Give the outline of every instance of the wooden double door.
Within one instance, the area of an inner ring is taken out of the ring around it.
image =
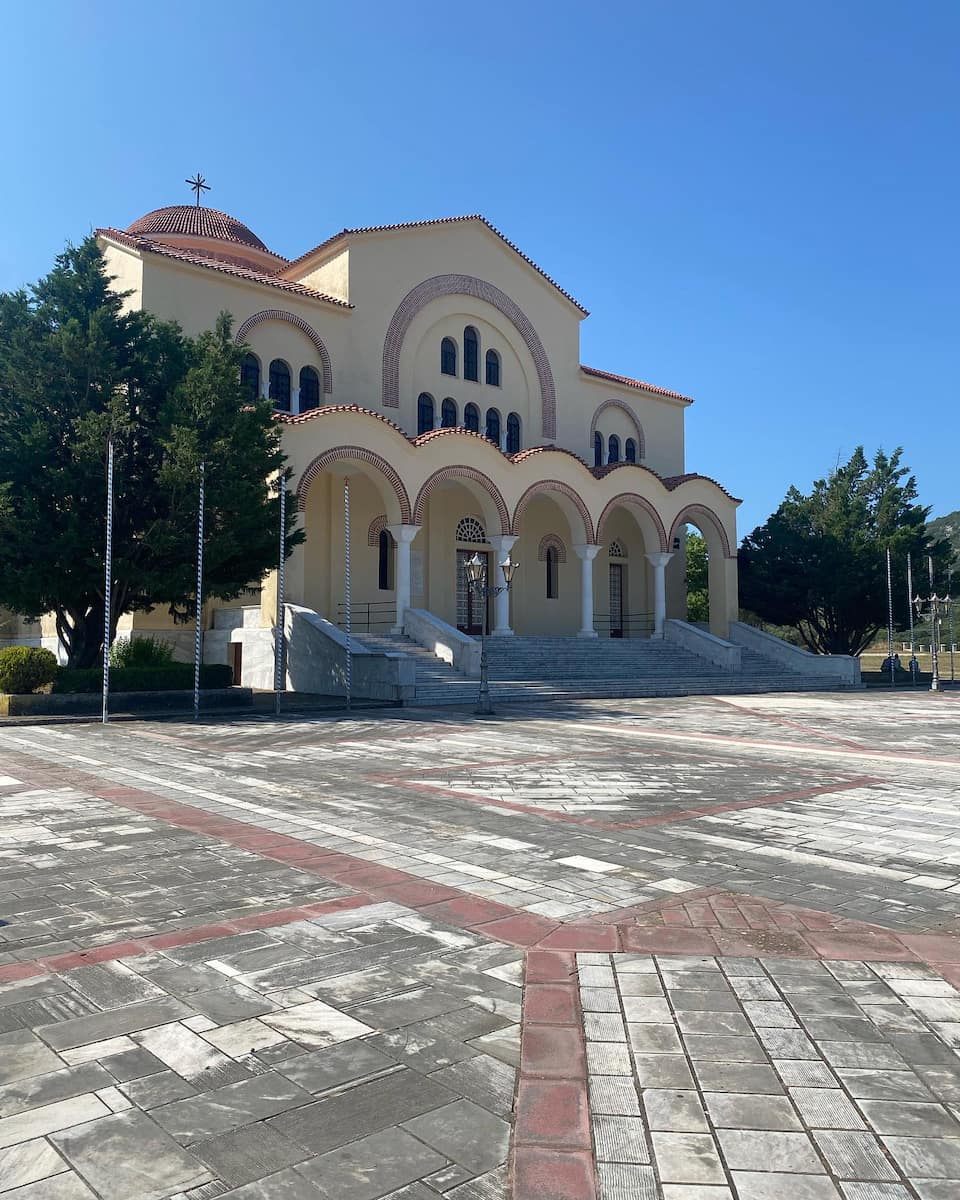
[[[487,617],[488,603],[486,598],[470,587],[466,569],[466,562],[477,552],[484,566],[482,580],[482,587],[486,586],[488,576],[489,556],[487,551],[458,549],[456,553],[456,623],[459,630],[473,636],[489,631],[489,623]]]

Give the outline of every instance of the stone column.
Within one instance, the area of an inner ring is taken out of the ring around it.
[[[583,638],[596,638],[597,634],[594,628],[593,581],[593,562],[602,547],[594,544],[576,544],[572,547],[581,562],[581,628],[577,636]]]
[[[664,634],[664,624],[666,617],[665,571],[666,565],[672,558],[674,554],[667,552],[647,553],[646,558],[654,568],[654,616],[655,624],[653,636],[657,638],[662,638]]]
[[[487,583],[491,586],[501,587],[504,583],[500,563],[504,561],[518,539],[515,535],[488,536],[488,541],[493,549],[493,563]],[[494,597],[494,628],[491,636],[513,636],[513,631],[510,625],[509,602],[509,592],[505,590]]]
[[[390,632],[396,634],[403,634],[405,612],[410,606],[410,556],[411,544],[422,526],[399,524],[386,527],[396,545],[396,572],[395,587],[396,609],[395,623]]]

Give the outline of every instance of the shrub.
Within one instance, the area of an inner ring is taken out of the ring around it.
[[[23,694],[35,692],[39,688],[53,682],[58,670],[56,658],[52,652],[44,648],[19,646],[0,650],[0,692],[12,694]]]
[[[134,667],[110,668],[110,691],[124,692],[193,690],[194,670],[192,663],[174,663],[163,667]],[[57,693],[84,693],[99,692],[102,687],[102,668],[82,669],[59,668],[52,689]],[[203,664],[200,670],[201,689],[217,689],[232,686],[232,668],[226,664]]]
[[[168,643],[156,637],[133,636],[116,640],[111,647],[109,656],[110,668],[142,668],[165,667],[173,663],[173,647]]]

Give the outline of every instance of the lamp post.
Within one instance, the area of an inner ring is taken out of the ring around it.
[[[918,616],[922,616],[925,606],[930,619],[932,671],[931,691],[937,691],[941,690],[939,674],[938,651],[938,642],[939,638],[938,623],[940,617],[948,612],[950,604],[949,596],[939,597],[932,589],[928,598],[922,598],[919,594],[914,597],[913,604]]]
[[[500,565],[505,584],[497,586],[486,586],[485,581],[486,565],[477,552],[465,564],[468,585],[473,593],[486,599],[510,591],[515,573],[519,565],[513,562],[509,554]],[[480,688],[476,712],[480,715],[491,715],[493,711],[490,699],[488,677],[488,664],[486,646],[486,615],[484,611],[481,628]]]

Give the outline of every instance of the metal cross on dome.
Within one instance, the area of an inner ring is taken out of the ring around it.
[[[211,190],[209,185],[205,182],[204,178],[198,171],[195,178],[188,178],[185,180],[195,193],[197,207],[200,207],[201,201],[201,193],[205,190]]]

